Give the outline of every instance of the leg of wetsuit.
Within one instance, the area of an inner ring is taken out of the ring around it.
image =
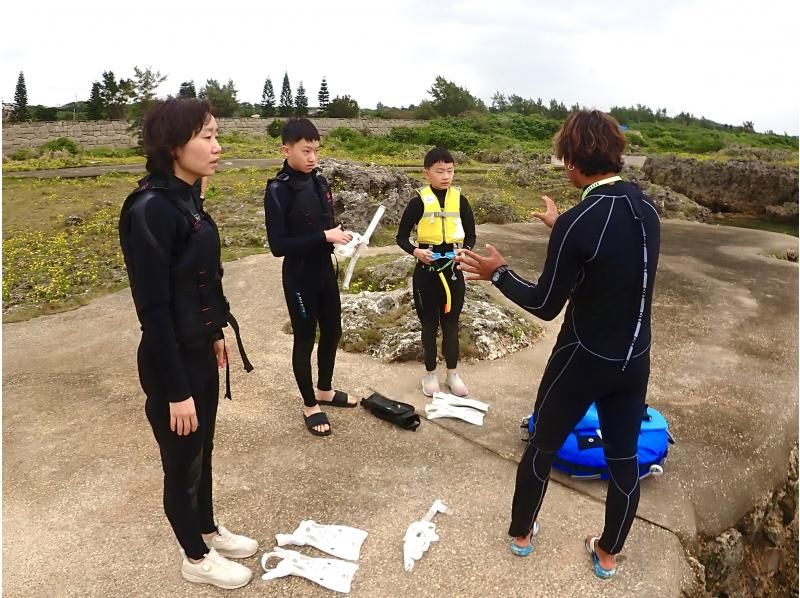
[[[445,315],[443,309],[440,313],[440,321],[442,329],[442,351],[448,369],[456,369],[459,358],[459,317],[464,305],[465,283],[462,271],[458,270],[451,271],[447,269],[443,272],[451,294],[451,311]],[[457,280],[453,280],[453,272]],[[439,282],[441,287],[441,278]]]
[[[332,265],[330,265],[329,272],[324,272],[325,280],[318,301],[318,316],[320,333],[317,351],[318,377],[317,388],[323,391],[332,390],[332,379],[334,370],[337,347],[342,334],[341,319],[341,303],[338,282]]]
[[[594,396],[590,381],[593,373],[588,369],[593,359],[574,342],[563,344],[556,344],[541,380],[534,410],[535,427],[517,471],[515,492],[512,505],[512,519],[508,534],[515,537],[525,537],[531,530],[541,507],[548,484],[552,463],[556,454],[570,432],[586,412]]]
[[[624,373],[620,372],[618,364],[614,364],[614,376],[618,378],[618,390],[597,400],[605,456],[609,467],[609,479],[606,502],[604,530],[598,545],[609,554],[616,554],[621,551],[635,517],[639,501],[640,491],[637,449],[645,402],[649,372],[649,355],[645,354],[630,362]]]
[[[310,407],[317,405],[312,379],[311,356],[314,347],[317,325],[318,291],[308,283],[318,282],[313,279],[314,273],[309,272],[309,268],[300,266],[295,262],[290,263],[284,259],[283,270],[283,285],[285,297],[291,321],[293,334],[292,369],[305,406]],[[309,277],[304,280],[304,275]]]
[[[439,327],[439,314],[442,310],[444,293],[437,274],[424,269],[422,264],[418,262],[413,274],[412,279],[415,308],[422,327],[421,337],[424,353],[426,371],[432,372],[436,369],[437,359],[437,345],[436,341]]]
[[[170,429],[169,404],[162,389],[164,384],[158,379],[158,370],[155,366],[157,358],[140,345],[138,355],[139,374],[142,387],[146,395],[145,411],[158,444],[164,473],[163,498],[164,510],[179,543],[188,557],[194,559],[201,559],[208,550],[200,533],[208,533],[216,529],[213,518],[211,487],[211,454],[218,397],[218,371],[212,345],[198,350],[182,350],[181,355],[192,392],[198,419],[198,429],[186,436],[180,436]]]

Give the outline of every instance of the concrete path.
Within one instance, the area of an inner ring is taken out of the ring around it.
[[[483,428],[460,422],[426,422],[414,433],[390,426],[361,410],[329,410],[335,435],[319,440],[304,430],[290,364],[291,338],[279,330],[287,318],[280,285],[280,260],[263,254],[226,265],[226,292],[243,327],[247,350],[257,369],[251,374],[233,370],[234,400],[220,406],[215,449],[215,501],[219,522],[257,538],[265,551],[274,546],[274,534],[291,531],[302,518],[356,526],[368,531],[352,596],[676,596],[693,581],[681,540],[690,542],[696,532],[726,527],[741,505],[785,474],[788,445],[797,431],[797,265],[757,255],[767,247],[798,243],[794,238],[762,232],[666,223],[657,297],[651,401],[669,416],[678,440],[663,477],[644,481],[641,507],[615,581],[603,582],[594,577],[582,548],[582,535],[601,529],[603,483],[578,485],[559,478],[551,484],[540,519],[543,526],[532,559],[513,558],[505,545],[515,467],[523,446],[516,438],[518,419],[530,410],[538,381],[554,339],[555,324],[535,347],[498,361],[463,366],[473,396],[493,404]],[[189,585],[180,578],[176,544],[161,509],[161,478],[156,446],[143,413],[143,397],[136,378],[135,353],[139,334],[128,290],[71,312],[4,326],[3,360],[3,592],[16,596],[222,596],[224,591]],[[384,364],[368,357],[339,352],[336,385],[362,397],[374,387],[389,396],[424,406],[418,387],[420,364]],[[541,263],[547,236],[539,225],[490,226],[479,227],[479,242],[494,241],[521,271],[532,273]],[[402,570],[402,537],[409,522],[421,517],[435,498],[442,498],[455,512],[436,519],[441,537],[409,575]],[[267,583],[257,578],[236,595],[322,596],[332,594],[296,577]],[[257,557],[244,562],[258,572]]]

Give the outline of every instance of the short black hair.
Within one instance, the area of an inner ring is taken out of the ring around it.
[[[303,118],[294,118],[288,120],[283,126],[281,135],[283,144],[294,144],[304,139],[308,141],[320,141],[320,133],[316,127],[309,119]]]
[[[160,101],[150,108],[145,116],[142,131],[142,139],[147,159],[146,169],[149,174],[174,174],[174,168],[175,150],[189,142],[195,134],[199,133],[212,116],[212,107],[208,101],[191,98],[171,98],[164,101]]]
[[[451,153],[446,148],[440,147],[434,147],[425,155],[423,164],[426,170],[438,162],[442,162],[448,164],[454,164],[454,159]]]

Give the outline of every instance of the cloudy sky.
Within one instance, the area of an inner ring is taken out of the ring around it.
[[[684,111],[734,125],[751,119],[758,130],[798,134],[798,2],[794,0],[734,2],[718,0],[620,1],[462,0],[325,1],[305,0],[225,3],[196,0],[192,3],[144,0],[125,3],[42,0],[35,2],[6,2],[2,14],[0,99],[12,102],[18,71],[25,73],[29,104],[58,105],[88,97],[92,84],[108,69],[118,77],[132,77],[134,66],[151,67],[168,77],[158,92],[175,95],[182,81],[194,80],[199,89],[207,79],[234,80],[240,101],[259,102],[265,78],[270,76],[278,95],[284,72],[288,72],[294,93],[302,81],[313,106],[323,76],[327,77],[331,96],[349,94],[363,107],[416,104],[423,99],[438,74],[465,87],[489,104],[495,91],[600,108],[641,103],[654,108],[665,107],[670,116]]]

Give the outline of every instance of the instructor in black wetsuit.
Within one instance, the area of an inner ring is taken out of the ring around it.
[[[510,269],[500,252],[487,244],[488,258],[466,250],[457,258],[468,280],[490,280],[506,297],[543,320],[555,319],[567,302],[564,321],[540,383],[534,410],[535,427],[518,468],[510,529],[512,553],[525,557],[532,551],[531,538],[548,483],[552,463],[563,442],[593,401],[598,405],[604,449],[610,473],[603,534],[586,538],[585,545],[598,577],[609,578],[617,572],[615,555],[621,551],[636,513],[639,497],[637,444],[649,377],[651,336],[650,323],[653,287],[659,254],[660,222],[654,203],[634,185],[619,178],[625,139],[615,119],[598,111],[581,111],[569,117],[555,137],[556,156],[564,161],[570,182],[583,190],[580,203],[559,216],[554,203],[545,196],[546,214],[534,214],[552,229],[541,277],[533,284]]]

